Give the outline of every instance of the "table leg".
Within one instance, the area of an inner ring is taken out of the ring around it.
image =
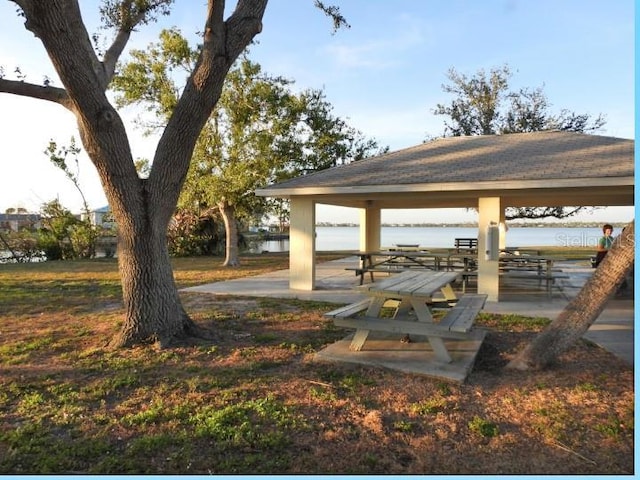
[[[349,348],[353,351],[360,351],[362,348],[369,334],[370,330],[364,330],[358,329],[354,334],[352,341]]]
[[[412,306],[411,302],[406,298],[402,298],[404,299],[401,299],[394,315],[394,318],[398,318],[404,315],[408,315],[409,312],[412,307]]]
[[[353,351],[360,351],[365,343],[370,332],[370,330],[362,329],[357,329],[354,335],[351,343],[349,348]],[[380,297],[376,296],[371,299],[371,302],[366,312],[366,316],[378,317],[386,299],[384,297]]]
[[[426,337],[431,346],[437,359],[445,363],[451,363],[452,359],[447,350],[442,338],[438,337]],[[433,323],[433,317],[428,307],[425,302],[417,299],[412,299],[411,303],[416,314],[418,321],[429,323]]]
[[[427,305],[424,299],[420,299],[410,298],[410,304],[414,311],[416,315],[417,320],[423,322],[429,323],[433,323],[433,317],[430,310]]]
[[[370,267],[372,267],[372,257],[371,255],[367,255],[368,265]],[[369,270],[370,276],[370,280],[372,284],[374,281],[374,274],[373,270]]]
[[[452,359],[447,350],[442,338],[438,337],[428,337],[428,340],[434,352],[437,359],[445,363],[451,363]]]
[[[453,302],[457,301],[457,297],[454,290],[453,289],[450,284],[447,284],[441,288],[441,291],[444,296],[446,301],[449,302]]]

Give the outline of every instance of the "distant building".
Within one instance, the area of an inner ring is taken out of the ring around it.
[[[91,223],[96,226],[105,228],[109,229],[111,228],[115,228],[115,222],[113,217],[111,213],[110,207],[108,205],[89,212],[89,218]],[[87,215],[84,213],[80,215],[82,220],[86,219]]]
[[[19,213],[4,213],[0,215],[0,230],[5,231],[14,231],[16,232],[23,229],[35,230],[41,228],[41,214]]]

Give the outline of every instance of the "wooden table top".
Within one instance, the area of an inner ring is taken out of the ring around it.
[[[455,272],[422,270],[418,271],[408,270],[390,277],[379,282],[365,285],[358,287],[371,295],[381,295],[426,297],[430,297],[444,286],[452,282],[458,277],[459,273]]]

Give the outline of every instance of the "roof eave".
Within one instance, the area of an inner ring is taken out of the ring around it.
[[[444,183],[385,185],[343,186],[272,188],[266,187],[255,191],[256,195],[266,197],[283,197],[317,195],[394,193],[470,191],[470,182],[451,182]],[[635,185],[634,176],[626,177],[602,177],[558,179],[517,180],[472,182],[472,186],[474,191],[491,190],[550,189],[584,187],[600,188]]]

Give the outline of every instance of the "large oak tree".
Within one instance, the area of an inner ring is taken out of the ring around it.
[[[63,88],[0,78],[0,91],[54,102],[70,111],[76,118],[82,144],[97,170],[119,230],[118,261],[126,313],[122,330],[112,342],[112,346],[125,346],[143,342],[157,342],[163,347],[184,336],[204,334],[186,314],[179,298],[168,254],[166,235],[168,223],[175,209],[198,136],[220,96],[227,72],[240,54],[261,30],[267,0],[238,0],[232,12],[225,19],[225,1],[209,0],[203,14],[202,43],[197,60],[157,146],[148,178],[141,179],[136,171],[128,137],[122,119],[106,95],[118,61],[135,27],[153,20],[154,15],[166,13],[172,0],[103,1],[101,12],[108,25],[116,29],[115,39],[100,59],[95,52],[77,0],[14,0],[25,19],[25,27],[41,41],[62,83]],[[199,8],[195,3],[188,8]]]

